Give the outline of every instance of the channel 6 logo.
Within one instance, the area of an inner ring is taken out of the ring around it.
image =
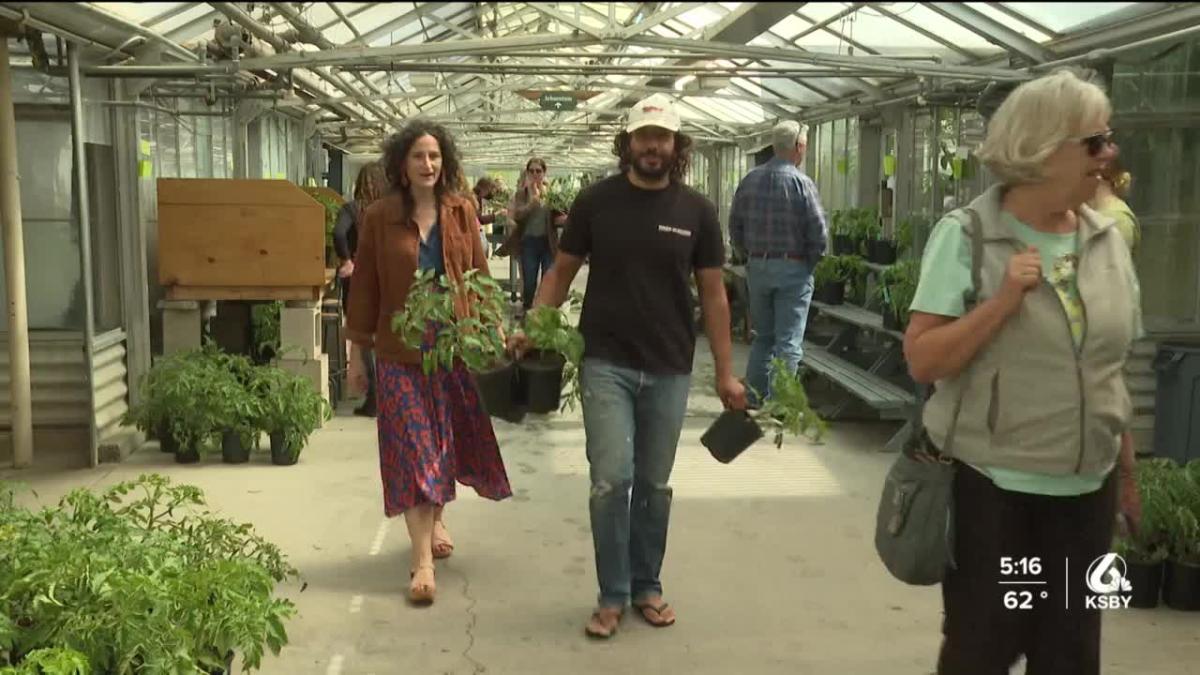
[[[1115,553],[1107,553],[1096,559],[1087,569],[1086,584],[1089,590],[1096,595],[1085,597],[1085,606],[1089,608],[1102,609],[1114,609],[1128,606],[1132,586],[1127,577],[1127,565],[1123,558]]]

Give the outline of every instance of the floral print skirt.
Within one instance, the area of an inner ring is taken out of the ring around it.
[[[439,369],[427,376],[419,364],[405,364],[379,358],[377,364],[377,418],[380,464],[386,517],[394,517],[412,507],[424,504],[443,505],[455,499],[457,482],[472,487],[482,497],[494,500],[509,498],[512,493],[492,425],[471,375],[460,361],[452,370]]]

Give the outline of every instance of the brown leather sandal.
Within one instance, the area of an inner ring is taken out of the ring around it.
[[[433,565],[421,565],[415,570],[410,570],[409,600],[415,604],[419,604],[428,605],[433,603],[436,595],[436,581],[433,574],[435,569]],[[416,578],[416,573],[426,569],[430,570],[431,577],[429,583],[422,584],[418,584]]]
[[[435,521],[432,538],[432,554],[435,559],[445,559],[450,557],[454,550],[454,545],[444,524],[439,521]],[[439,536],[439,529],[443,534]]]

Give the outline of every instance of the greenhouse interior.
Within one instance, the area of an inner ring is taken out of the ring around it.
[[[1177,675],[1200,673],[1200,3],[1162,2],[0,2],[0,224],[3,230],[0,396],[0,674],[270,673],[331,675],[603,673]]]

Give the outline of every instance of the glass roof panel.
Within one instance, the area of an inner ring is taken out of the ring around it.
[[[970,2],[965,4],[1010,29],[1011,29],[1030,39],[1040,43],[1050,40],[1052,36],[1036,29],[985,3],[977,2]]]
[[[915,2],[908,12],[904,16],[913,23],[922,27],[954,44],[971,51],[983,54],[998,53],[1002,50],[980,35]],[[862,40],[868,44],[876,44],[887,39],[886,34]]]
[[[104,9],[136,23],[140,24],[154,17],[169,11],[184,3],[172,2],[107,2],[98,4]]]
[[[154,25],[152,29],[160,33],[167,33],[188,23],[206,15],[214,11],[207,3],[197,3],[195,6],[177,15],[162,21]]]
[[[1128,8],[1138,3],[1126,2],[1103,2],[1081,3],[1059,2],[1017,3],[1009,2],[1004,5],[1038,22],[1052,30],[1060,32],[1068,32],[1075,27]]]

